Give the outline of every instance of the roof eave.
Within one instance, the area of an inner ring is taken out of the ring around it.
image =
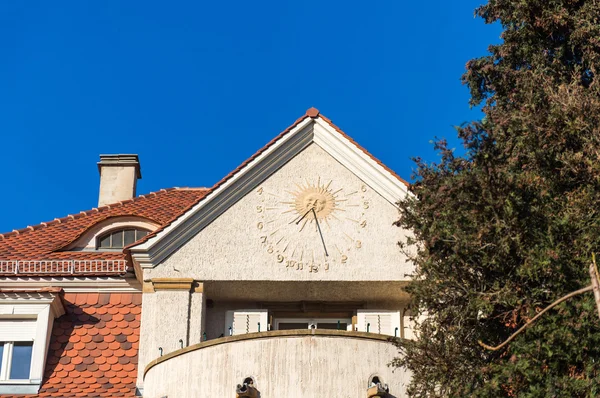
[[[408,183],[394,173],[363,148],[351,139],[328,119],[320,115],[317,109],[311,108],[306,114],[217,184],[196,204],[171,224],[150,234],[142,241],[127,248],[135,263],[141,268],[153,268],[182,244],[207,225],[233,204],[303,149],[314,142],[372,187],[387,200],[394,205],[408,193]]]

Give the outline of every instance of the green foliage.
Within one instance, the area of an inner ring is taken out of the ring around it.
[[[586,293],[557,306],[499,353],[479,347],[477,340],[493,345],[500,343],[543,308],[561,296],[590,284],[588,269],[592,252],[600,252],[600,37],[600,0],[491,0],[475,12],[489,23],[500,21],[504,28],[502,44],[489,47],[490,55],[470,61],[462,81],[470,87],[472,105],[483,104],[485,119],[457,129],[466,151],[464,156],[456,156],[443,140],[435,145],[441,156],[440,163],[428,164],[417,158],[416,182],[411,188],[415,196],[400,203],[401,215],[396,225],[414,231],[413,239],[402,243],[416,265],[415,280],[410,287],[417,314],[428,314],[420,326],[420,340],[400,344],[401,355],[393,364],[406,367],[414,373],[409,393],[415,397],[600,397],[600,324],[591,292]]]

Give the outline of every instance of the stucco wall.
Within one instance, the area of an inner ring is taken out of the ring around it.
[[[167,290],[143,294],[139,355],[139,376],[148,362],[160,356],[159,347],[163,348],[163,354],[167,354],[180,348],[179,339],[183,340],[183,347],[201,342],[202,313],[203,314],[202,304],[203,293],[193,293],[183,290]],[[138,377],[139,385],[142,377]]]
[[[202,281],[213,280],[353,280],[358,281],[407,280],[413,269],[400,252],[397,243],[407,233],[391,224],[398,218],[398,211],[395,205],[387,201],[317,145],[313,143],[247,195],[227,210],[209,225],[155,268],[144,270],[144,279],[177,275],[194,278]],[[313,218],[306,229],[292,221],[299,213],[289,210],[294,201],[294,193],[308,186],[328,186],[337,196],[337,208],[327,220],[321,220],[321,228],[328,251],[326,256]],[[299,270],[298,262],[304,265]]]
[[[389,385],[391,397],[406,397],[405,389],[410,377],[406,371],[393,369],[387,365],[397,353],[396,347],[385,341],[354,337],[336,337],[332,331],[330,336],[305,334],[297,336],[257,338],[219,344],[191,351],[167,360],[151,368],[145,376],[144,397],[152,398],[165,397],[189,397],[206,398],[235,396],[235,387],[246,377],[253,377],[262,398],[280,397],[293,398],[365,398],[369,378],[376,374]]]
[[[136,192],[137,174],[136,168],[130,164],[126,166],[105,166],[101,168],[101,172],[99,198],[99,202],[98,206],[103,206],[107,204],[115,203],[135,197]]]

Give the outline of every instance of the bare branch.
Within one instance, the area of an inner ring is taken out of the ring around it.
[[[515,337],[532,324],[538,319],[546,312],[557,305],[575,296],[592,290],[592,285],[587,286],[587,287],[577,290],[566,295],[560,298],[548,306],[533,318],[526,323],[501,344],[497,346],[491,346],[486,344],[481,341],[478,341],[478,344],[484,348],[492,351],[496,351],[501,349],[514,339]]]

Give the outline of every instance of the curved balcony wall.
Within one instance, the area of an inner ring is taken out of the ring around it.
[[[175,397],[195,397],[199,398],[234,397],[236,385],[241,383],[247,377],[253,377],[261,398],[321,398],[326,397],[365,398],[370,377],[376,375],[390,387],[390,398],[406,397],[405,390],[411,375],[406,371],[391,368],[387,365],[399,351],[388,341],[389,337],[370,333],[324,330],[296,330],[274,331],[226,337],[208,341],[176,351],[152,361],[146,368],[144,374],[144,398]]]

